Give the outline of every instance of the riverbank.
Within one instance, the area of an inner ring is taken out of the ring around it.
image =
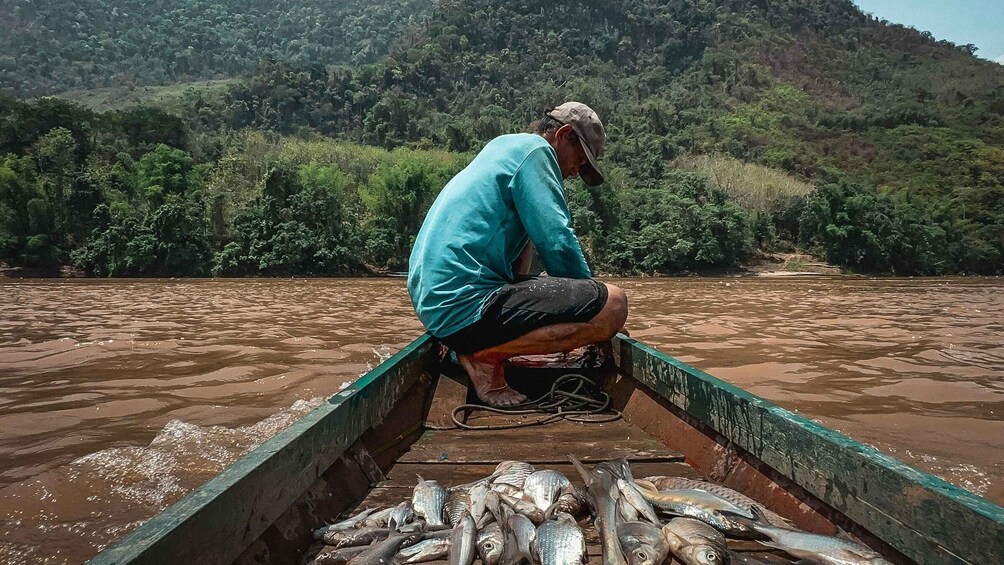
[[[765,253],[733,269],[708,270],[670,275],[658,275],[654,277],[691,277],[768,276],[840,275],[853,274],[838,266],[827,263],[814,256],[803,253]],[[18,279],[65,278],[88,278],[85,272],[76,266],[62,265],[58,267],[39,269],[12,267],[0,261],[0,278]],[[344,276],[350,278],[399,277],[406,273],[394,271],[382,271],[372,268],[369,272]],[[625,275],[621,273],[599,272],[602,277],[620,277]],[[313,277],[296,274],[296,278],[311,278]]]

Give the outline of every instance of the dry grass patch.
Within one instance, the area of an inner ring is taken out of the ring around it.
[[[741,161],[730,156],[720,155],[689,155],[677,159],[674,164],[679,168],[706,174],[715,185],[723,190],[739,203],[745,209],[757,212],[774,212],[793,199],[806,195],[814,189],[813,185],[800,180],[781,170]]]

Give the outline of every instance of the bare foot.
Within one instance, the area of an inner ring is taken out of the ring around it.
[[[502,365],[493,365],[488,363],[472,362],[468,356],[460,355],[459,360],[467,372],[479,398],[488,405],[494,407],[505,407],[512,406],[526,402],[527,397],[512,389],[505,380]]]

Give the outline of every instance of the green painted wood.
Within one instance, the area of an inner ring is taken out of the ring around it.
[[[138,528],[125,538],[90,561],[90,565],[188,563],[215,564],[231,563],[367,430],[381,421],[425,369],[425,361],[432,339],[427,333],[376,368],[203,485]]]
[[[618,336],[614,341],[623,373],[647,385],[650,389],[842,513],[913,560],[926,564],[976,564],[999,563],[1004,553],[1004,508],[929,474],[917,470],[881,452],[755,396],[625,336]]]

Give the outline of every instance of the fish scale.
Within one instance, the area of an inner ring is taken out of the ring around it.
[[[424,518],[432,526],[444,526],[443,512],[448,496],[447,491],[435,480],[426,481],[419,476],[419,482],[414,489],[413,493],[412,504],[415,514]]]
[[[660,490],[688,489],[703,490],[708,492],[742,508],[748,508],[755,505],[760,507],[764,516],[768,522],[776,526],[785,527],[790,527],[791,523],[781,516],[763,507],[761,503],[739,492],[719,484],[701,480],[681,477],[653,476],[643,479],[652,483]]]
[[[543,470],[535,472],[527,477],[522,487],[525,495],[529,497],[538,508],[546,509],[556,501],[561,492],[571,491],[572,486],[569,480],[561,473],[551,470]]]
[[[722,565],[725,561],[725,557],[727,550],[726,538],[719,531],[702,521],[691,518],[682,517],[673,519],[663,527],[663,532],[673,554],[686,565]]]
[[[586,552],[585,539],[582,531],[575,523],[574,519],[566,514],[559,514],[559,519],[548,519],[537,528],[533,551],[538,562],[542,565],[578,565],[586,561]]]

